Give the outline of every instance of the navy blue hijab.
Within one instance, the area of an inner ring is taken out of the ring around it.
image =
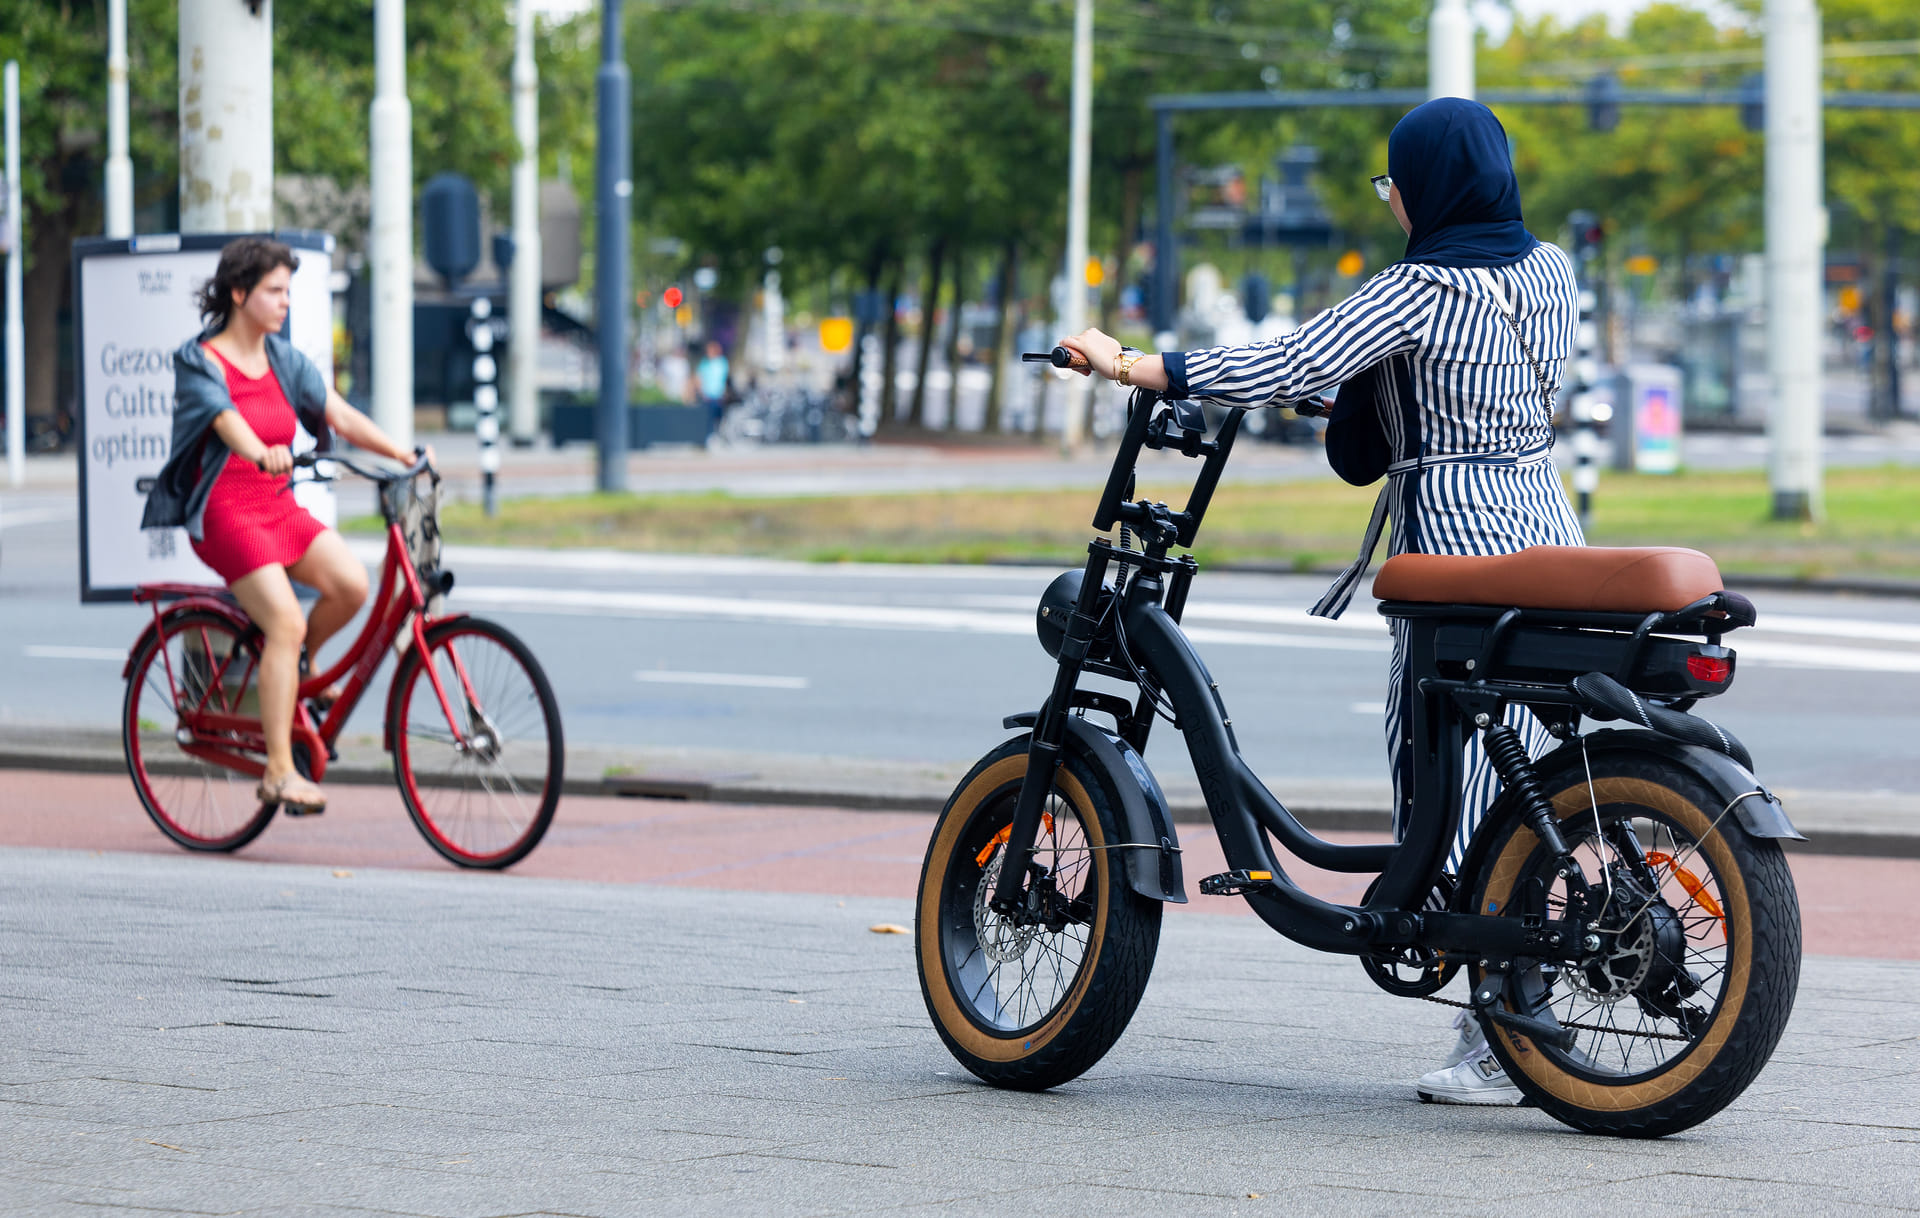
[[[1465,99],[1440,97],[1414,108],[1395,125],[1388,142],[1388,172],[1399,191],[1411,225],[1404,262],[1453,267],[1509,266],[1527,256],[1539,243],[1522,224],[1520,197],[1504,129],[1487,106]]]

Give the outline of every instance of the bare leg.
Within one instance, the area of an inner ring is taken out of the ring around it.
[[[316,672],[320,667],[318,657],[321,647],[351,621],[368,597],[368,579],[366,569],[352,554],[338,533],[330,529],[317,536],[302,557],[287,569],[289,575],[319,592],[320,596],[308,617],[305,638]]]
[[[233,582],[230,589],[253,622],[263,631],[264,639],[258,675],[261,716],[267,752],[265,780],[270,783],[293,771],[291,728],[297,690],[300,649],[306,637],[306,620],[283,567],[270,563]]]

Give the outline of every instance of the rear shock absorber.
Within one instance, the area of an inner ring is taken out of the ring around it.
[[[1541,781],[1517,732],[1503,721],[1484,728],[1482,740],[1485,751],[1507,788],[1513,792],[1530,826],[1553,856],[1566,865],[1570,851],[1558,828],[1557,822]]]

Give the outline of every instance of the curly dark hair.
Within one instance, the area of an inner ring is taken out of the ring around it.
[[[287,244],[265,237],[241,237],[224,246],[214,276],[203,285],[195,296],[204,327],[215,332],[224,329],[230,321],[234,306],[232,292],[237,289],[244,294],[249,294],[266,274],[278,267],[298,270],[299,259]]]

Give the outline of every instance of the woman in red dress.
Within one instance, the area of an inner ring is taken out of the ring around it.
[[[279,334],[288,312],[290,279],[298,261],[288,245],[262,238],[243,238],[225,246],[214,277],[198,298],[207,328],[176,354],[178,413],[190,396],[212,407],[211,421],[190,449],[197,457],[197,483],[212,477],[199,518],[184,520],[194,552],[226,581],[236,599],[265,635],[257,680],[268,759],[257,795],[294,811],[314,813],[325,808],[325,794],[294,769],[291,729],[303,650],[310,656],[351,620],[368,596],[368,574],[335,530],[323,526],[287,492],[296,426],[304,423],[317,434],[329,429],[360,448],[401,461],[414,459],[324,382],[317,369]],[[290,581],[297,580],[320,593],[310,615],[303,613]],[[176,435],[175,455],[187,456]]]

